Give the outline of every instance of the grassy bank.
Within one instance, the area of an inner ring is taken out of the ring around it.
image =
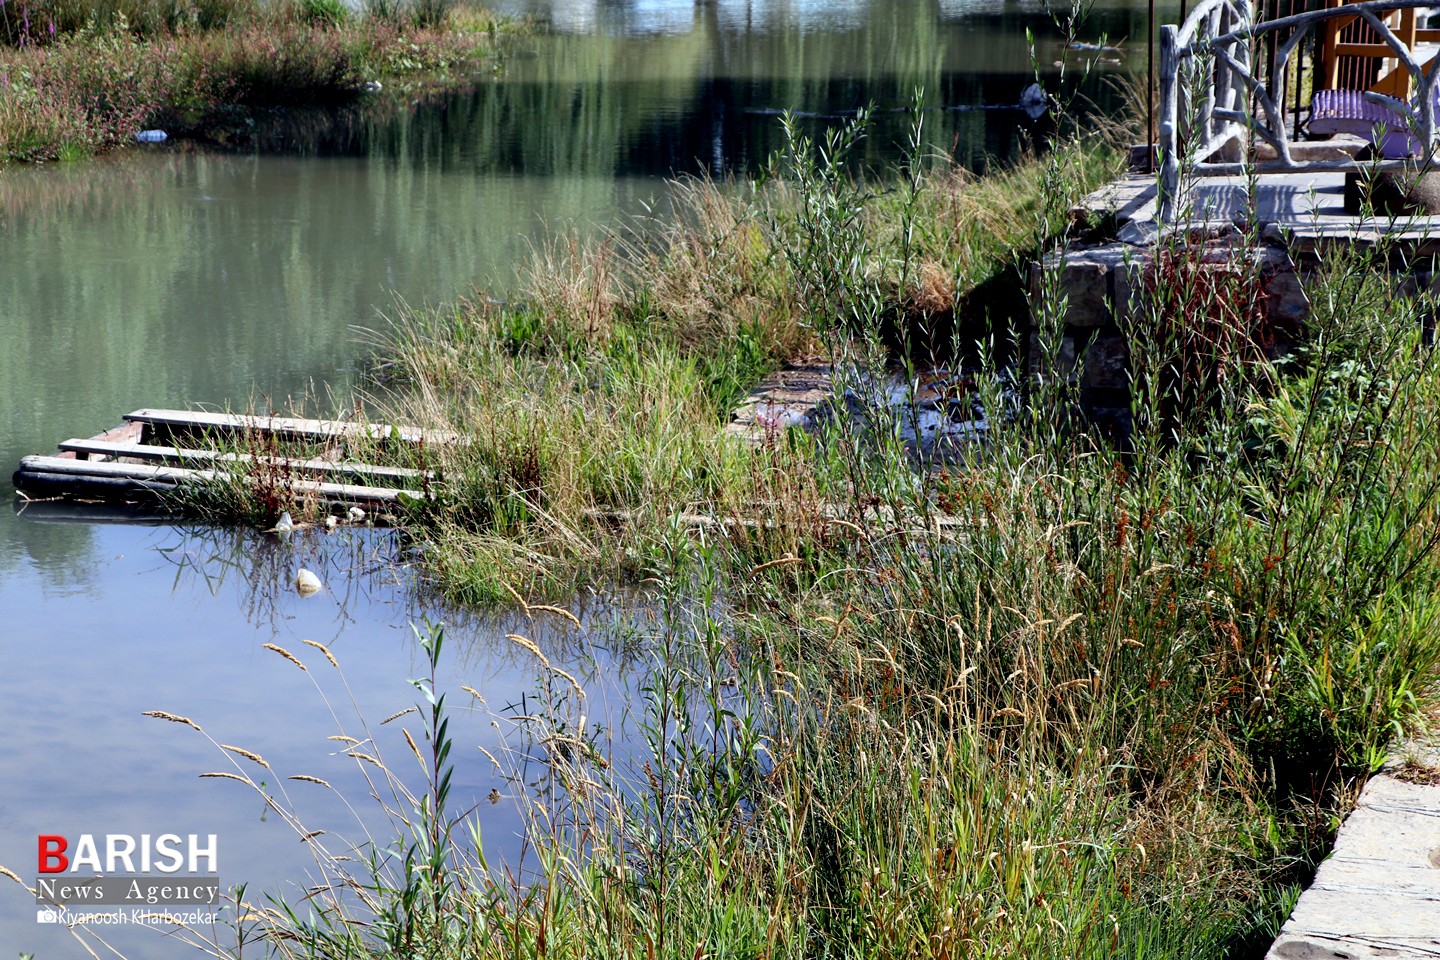
[[[448,0],[376,1],[358,12],[335,0],[298,0],[275,3],[223,0],[187,5],[141,0],[125,3],[75,3],[59,1],[4,6],[0,32],[0,156],[12,160],[79,159],[129,142],[140,129],[160,128],[172,135],[242,141],[261,112],[295,107],[340,105],[358,97],[367,82],[464,80],[494,51],[497,36],[520,27],[473,6]]]
[[[784,177],[739,191],[705,182],[679,184],[672,209],[638,241],[615,237],[585,247],[558,241],[539,254],[519,305],[494,305],[475,298],[441,310],[409,313],[395,321],[391,374],[407,385],[390,411],[395,420],[444,423],[474,441],[456,449],[432,451],[448,480],[439,504],[418,520],[436,544],[433,572],[448,595],[467,602],[505,602],[514,588],[530,596],[563,597],[584,583],[642,575],[652,562],[651,548],[680,516],[748,529],[777,510],[790,513],[775,527],[755,530],[761,558],[801,549],[818,500],[853,503],[896,482],[913,502],[914,482],[866,464],[864,477],[841,477],[809,439],[779,437],[760,451],[738,444],[723,429],[736,405],[762,376],[788,360],[845,349],[890,350],[905,341],[937,345],[937,353],[973,352],[993,322],[1003,331],[1026,307],[1017,265],[1039,247],[1040,236],[1063,223],[1065,206],[1041,202],[1050,165],[1030,160],[982,180],[949,166],[918,172],[913,183],[870,190],[831,170],[787,168]],[[1114,166],[1113,152],[1077,146],[1056,160],[1074,191],[1095,183]],[[933,351],[916,347],[917,361]]]
[[[446,706],[429,687],[410,746],[428,785],[395,809],[396,845],[364,866],[321,855],[332,889],[292,907],[253,904],[238,929],[292,957],[1206,957],[1259,955],[1349,801],[1398,733],[1433,705],[1440,607],[1440,361],[1377,259],[1335,257],[1314,282],[1305,346],[1281,361],[1265,357],[1263,323],[1217,327],[1217,318],[1260,319],[1256,279],[1243,257],[1208,272],[1182,247],[1162,248],[1147,273],[1148,307],[1130,320],[1135,433],[1119,448],[1078,427],[1069,383],[1040,380],[1015,409],[1002,291],[1017,289],[1016,268],[1069,232],[1068,205],[1114,167],[1106,144],[1076,138],[985,182],[917,161],[867,188],[843,164],[858,127],[819,147],[796,137],[772,179],[748,192],[692,183],[658,236],[549,250],[523,305],[466,304],[404,317],[395,325],[393,417],[458,430],[467,442],[426,452],[445,493],[407,518],[439,588],[473,603],[556,600],[583,583],[642,583],[655,615],[635,623],[652,659],[635,736],[639,757],[606,757],[575,680],[525,636],[541,683],[530,722],[550,793],[518,785],[537,859],[523,876],[493,865],[450,792]],[[990,413],[985,441],[952,463],[926,462],[905,439],[905,410],[877,400],[876,373],[937,343],[966,362],[966,391]],[[751,446],[723,431],[736,398],[778,362],[821,352],[836,368],[839,415],[814,434],[778,432]],[[1058,349],[1064,302],[1051,295],[1039,315],[1038,350]]]

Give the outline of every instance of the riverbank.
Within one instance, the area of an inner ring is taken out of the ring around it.
[[[467,4],[434,1],[411,5],[377,1],[356,12],[342,3],[319,0],[266,4],[222,0],[180,13],[166,5],[137,3],[114,8],[42,4],[25,7],[22,21],[10,10],[0,32],[9,43],[0,49],[0,158],[24,161],[73,160],[114,149],[148,129],[223,145],[242,145],[274,114],[298,108],[344,106],[398,81],[408,87],[463,83],[495,54],[498,38],[527,28]]]
[[[916,162],[869,188],[844,166],[859,127],[818,148],[797,136],[767,183],[747,191],[692,183],[658,238],[556,246],[540,256],[524,303],[468,302],[398,318],[390,351],[393,418],[463,432],[470,442],[426,454],[445,479],[439,500],[407,518],[436,585],[468,603],[553,601],[586,584],[643,583],[655,612],[636,626],[655,659],[639,721],[639,757],[611,758],[575,684],[526,638],[544,692],[531,712],[553,802],[524,802],[538,859],[525,877],[499,871],[446,805],[444,707],[431,705],[423,766],[434,776],[394,860],[348,876],[374,895],[367,912],[342,897],[252,916],[291,957],[412,951],[439,957],[544,956],[1246,956],[1269,945],[1364,777],[1380,765],[1393,736],[1433,706],[1440,569],[1434,532],[1440,500],[1440,361],[1372,253],[1332,258],[1313,284],[1307,344],[1281,363],[1267,359],[1244,322],[1215,333],[1220,318],[1250,319],[1258,297],[1253,271],[1190,272],[1182,251],[1161,251],[1144,314],[1126,329],[1136,366],[1133,433],[1122,447],[1076,427],[1071,384],[1032,383],[1017,406],[1006,329],[1024,265],[1087,226],[1069,220],[1069,207],[1116,168],[1113,149],[1080,137],[987,181]],[[728,415],[748,387],[777,364],[818,353],[831,365],[843,415],[813,433],[778,427],[755,446],[726,434]],[[906,355],[916,365],[945,364],[944,389],[983,423],[983,444],[949,463],[920,463],[904,428],[907,406],[878,400],[877,374]],[[1040,318],[1036,350],[1060,351],[1064,309],[1052,277]]]

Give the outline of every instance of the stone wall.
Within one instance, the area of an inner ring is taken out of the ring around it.
[[[1028,338],[1027,369],[1032,382],[1043,377],[1064,377],[1074,385],[1083,414],[1108,432],[1122,434],[1129,431],[1131,378],[1130,337],[1142,331],[1141,324],[1156,322],[1154,310],[1146,301],[1155,285],[1154,249],[1115,242],[1068,248],[1032,265],[1029,279],[1032,303],[1042,310],[1048,294],[1063,300],[1059,347],[1052,355],[1040,347],[1036,316],[1032,314]],[[1260,286],[1263,307],[1262,338],[1273,356],[1290,349],[1302,329],[1310,308],[1302,284],[1303,272],[1282,245],[1263,243],[1253,246],[1241,243],[1233,231],[1213,231],[1188,237],[1183,253],[1170,252],[1187,268],[1239,275],[1250,270]],[[1045,283],[1046,271],[1059,271],[1058,287]]]

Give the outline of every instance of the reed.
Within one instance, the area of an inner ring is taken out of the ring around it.
[[[888,363],[913,372],[911,321],[990,282],[975,251],[991,249],[996,263],[1065,238],[1067,204],[1101,166],[1094,144],[1065,148],[1005,175],[1036,192],[1005,198],[1029,223],[1000,244],[984,216],[951,218],[971,184],[942,167],[887,192],[850,178],[842,138],[819,147],[795,139],[785,183],[749,191],[695,183],[672,231],[643,247],[616,239],[567,261],[573,271],[521,307],[468,303],[396,325],[407,418],[430,416],[476,439],[448,473],[471,485],[430,527],[432,574],[455,595],[477,601],[562,593],[584,579],[646,578],[657,609],[640,761],[621,771],[583,751],[551,751],[551,764],[572,802],[563,818],[536,813],[530,830],[543,868],[534,884],[487,890],[442,956],[905,955],[1214,956],[1268,943],[1358,785],[1430,704],[1440,647],[1435,640],[1440,368],[1413,307],[1386,285],[1383,258],[1334,258],[1314,281],[1306,345],[1278,361],[1266,350],[1246,261],[1203,272],[1184,246],[1159,250],[1148,281],[1148,310],[1131,327],[1135,432],[1121,445],[1082,429],[1063,380],[1011,408],[1001,323],[965,355],[974,396],[993,412],[984,442],[952,463],[918,456],[903,434],[905,412],[877,400],[872,378]],[[813,436],[782,432],[754,448],[723,435],[727,404],[771,363],[819,348],[840,371],[843,415]]]
[[[574,670],[529,628],[509,635],[540,678],[515,754],[544,759],[539,792],[516,788],[532,862],[495,864],[453,783],[446,695],[436,687],[443,631],[419,632],[430,673],[416,681],[419,737],[404,729],[403,763],[386,760],[368,726],[334,734],[392,820],[357,862],[332,856],[280,793],[261,792],[315,849],[327,884],[304,903],[251,911],[238,896],[235,930],[285,957],[955,957],[1205,957],[1254,953],[1271,939],[1360,783],[1433,705],[1440,646],[1440,362],[1421,319],[1434,305],[1404,300],[1381,267],[1396,251],[1333,257],[1313,281],[1305,343],[1281,359],[1266,350],[1247,259],[1207,272],[1182,243],[1156,251],[1141,312],[1126,331],[1133,367],[1132,433],[1119,442],[1084,428],[1069,381],[1034,384],[1016,405],[1004,310],[977,335],[935,321],[1076,229],[1066,212],[1114,155],[1079,132],[986,186],[914,157],[889,190],[854,175],[846,155],[864,131],[851,127],[816,145],[795,135],[766,186],[690,184],[667,231],[542,252],[543,280],[522,305],[471,300],[397,321],[389,416],[461,432],[468,442],[427,452],[447,479],[432,506],[409,519],[437,586],[466,601],[512,605],[532,622],[578,584],[643,586],[646,609],[618,627],[648,655],[626,756],[606,753]],[[837,378],[830,422],[812,434],[783,430],[749,445],[723,431],[733,400],[777,362],[822,350]],[[919,363],[943,350],[962,361],[968,398],[987,411],[985,434],[949,460],[916,447],[905,431],[913,410],[877,386],[888,373],[913,403]],[[1058,350],[1063,301],[1054,275],[1036,307],[1038,351]],[[1021,216],[995,236],[999,197]],[[242,754],[215,742],[246,784]],[[551,617],[559,632],[583,628],[573,615]]]
[[[437,958],[778,956],[1211,956],[1255,951],[1272,938],[1345,805],[1400,732],[1433,707],[1440,449],[1440,364],[1415,316],[1371,260],[1338,258],[1315,282],[1309,342],[1281,362],[1250,355],[1243,369],[1216,381],[1198,361],[1226,364],[1233,351],[1206,353],[1168,324],[1137,324],[1136,434],[1125,449],[1039,416],[996,417],[978,454],[959,463],[917,465],[879,410],[850,427],[735,450],[720,489],[733,509],[764,493],[767,523],[702,536],[637,498],[619,536],[566,505],[556,474],[600,469],[566,457],[563,444],[537,433],[538,470],[508,492],[528,499],[486,536],[528,558],[545,536],[556,552],[633,539],[631,562],[649,587],[639,617],[615,625],[648,654],[626,755],[606,754],[576,676],[531,628],[510,638],[537,666],[537,700],[511,755],[492,758],[513,776],[520,756],[544,758],[538,795],[515,781],[532,857],[525,870],[493,861],[464,799],[449,794],[448,706],[434,679],[443,645],[435,630],[423,631],[431,675],[419,681],[421,730],[401,745],[419,774],[383,756],[369,728],[334,734],[398,819],[356,859],[329,856],[313,825],[293,824],[316,847],[329,886],[304,904],[237,910],[236,929],[284,957],[417,955]],[[681,354],[645,352],[619,324],[515,347],[514,327],[442,326],[504,368],[585,370],[546,400],[573,399],[580,383],[613,402]],[[648,403],[586,407],[592,455],[641,444],[655,457],[698,454],[664,429],[638,438],[650,406],[676,397],[650,394]],[[1227,311],[1249,280],[1240,269],[1220,276],[1234,291],[1192,286],[1182,263],[1156,272],[1153,310],[1193,306],[1191,334],[1208,330],[1202,289]],[[515,591],[530,575],[519,565],[487,580],[526,618],[551,617],[550,607]],[[647,466],[625,490],[674,491],[675,463]],[[454,503],[424,533],[442,537],[470,522]],[[1176,397],[1194,400],[1183,419],[1147,415]],[[994,396],[1001,372],[980,370],[975,389]],[[559,632],[596,629],[571,617],[550,618]],[[486,470],[513,468],[490,445]]]

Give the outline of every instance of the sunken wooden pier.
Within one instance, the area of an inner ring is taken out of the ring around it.
[[[349,421],[143,408],[124,415],[123,424],[86,439],[68,439],[59,444],[59,454],[24,456],[13,478],[16,488],[29,499],[57,498],[144,503],[171,502],[181,487],[231,483],[260,463],[283,474],[285,486],[299,499],[314,498],[335,507],[385,508],[405,500],[430,496],[437,478],[429,471],[359,462],[349,458],[352,446],[370,449],[397,444],[412,448],[456,442],[455,434]],[[321,451],[320,456],[301,457],[235,452],[236,447],[277,451],[282,443]]]

